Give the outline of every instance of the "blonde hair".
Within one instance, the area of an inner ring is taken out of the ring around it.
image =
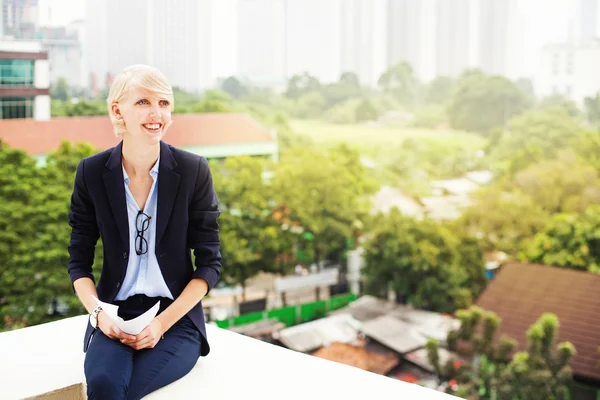
[[[155,96],[160,95],[165,96],[170,103],[171,111],[173,111],[174,105],[173,91],[171,86],[166,77],[157,69],[153,67],[145,65],[133,65],[124,69],[114,80],[110,88],[107,101],[108,112],[114,128],[115,135],[121,139],[127,130],[123,119],[118,119],[112,109],[113,104],[124,100],[130,90],[141,89]]]

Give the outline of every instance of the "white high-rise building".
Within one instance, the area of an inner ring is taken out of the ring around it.
[[[346,0],[286,0],[285,5],[286,19],[285,23],[286,35],[286,58],[285,62],[286,78],[307,72],[322,82],[334,82],[339,80],[341,73],[341,2]]]
[[[536,75],[536,91],[539,97],[543,97],[555,94],[559,94],[571,99],[583,107],[585,97],[593,97],[600,89],[600,74],[598,74],[598,65],[600,65],[600,43],[589,42],[588,43],[576,46],[569,43],[546,46],[543,50],[540,66]]]
[[[477,50],[476,19],[476,0],[437,0],[436,5],[436,20],[437,24],[436,41],[435,49],[436,75],[458,76],[467,69],[477,65]]]
[[[286,81],[286,51],[285,0],[239,0],[238,7],[238,74],[242,79],[246,79],[257,85],[278,86],[284,85]]]
[[[598,32],[598,0],[578,0],[577,18],[578,22],[575,27],[578,28],[578,41],[581,43],[586,43],[599,37]]]
[[[210,0],[107,0],[100,2],[88,0],[86,4],[86,63],[89,67],[92,80],[101,88],[111,83],[109,77],[118,74],[124,67],[134,64],[148,64],[160,69],[169,79],[172,85],[192,91],[197,91],[213,85],[211,51],[212,9]]]
[[[341,72],[354,72],[358,77],[361,84],[368,86],[375,86],[379,78],[387,67],[387,48],[386,44],[387,18],[387,0],[342,0],[341,15]]]
[[[525,51],[523,38],[525,21],[519,7],[518,0],[478,0],[479,12],[478,43],[479,50],[478,55],[478,65],[485,73],[501,75],[514,79],[521,76],[524,68],[523,55]]]
[[[403,61],[409,63],[413,69],[417,78],[424,81],[429,81],[436,76],[436,65],[435,61],[436,53],[436,0],[387,0],[387,28],[384,40],[387,44],[387,66],[391,66]]]

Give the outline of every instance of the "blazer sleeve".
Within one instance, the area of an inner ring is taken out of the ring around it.
[[[189,212],[190,218],[188,230],[188,248],[193,249],[195,260],[195,269],[191,278],[201,278],[207,282],[209,292],[217,283],[221,274],[221,258],[219,228],[217,220],[220,215],[218,208],[218,199],[213,186],[212,176],[206,158],[200,157],[199,167]]]
[[[79,163],[77,168],[73,192],[71,198],[70,211],[68,215],[69,223],[72,229],[68,248],[69,254],[68,271],[72,283],[76,280],[83,277],[87,277],[91,279],[95,282],[92,272],[92,266],[94,261],[95,247],[100,236],[95,215],[94,207],[85,183],[85,159]]]

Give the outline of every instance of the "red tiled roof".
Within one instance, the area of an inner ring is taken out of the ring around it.
[[[120,141],[114,135],[111,122],[108,116],[93,116],[91,117],[63,117],[53,118],[48,121],[39,121],[31,119],[16,119],[0,120],[0,139],[10,147],[24,150],[31,155],[39,155],[46,154],[59,147],[62,139],[75,143],[87,142],[100,151],[114,146]],[[165,142],[181,148],[195,146],[232,145],[271,142],[275,140],[266,128],[262,127],[253,119],[247,115],[235,113],[206,113],[204,114],[174,114],[173,119],[173,124],[169,129],[165,137]]]
[[[476,302],[477,305],[487,310],[495,312],[502,320],[499,331],[517,340],[521,350],[527,346],[526,331],[544,312],[551,312],[557,315],[559,322],[559,336],[557,342],[568,341],[574,345],[577,353],[573,359],[571,365],[576,375],[600,381],[600,353],[597,349],[600,345],[600,275],[575,270],[532,264],[509,263],[503,266],[499,272]]]
[[[382,375],[386,374],[392,369],[400,363],[397,357],[392,351],[385,354],[379,354],[368,351],[361,347],[356,347],[349,344],[335,342],[316,351],[311,355],[321,358],[352,366]]]

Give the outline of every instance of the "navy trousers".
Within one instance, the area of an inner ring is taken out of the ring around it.
[[[86,378],[88,399],[117,400],[126,400],[140,399],[148,394],[185,376],[194,366],[200,356],[201,335],[189,317],[184,317],[168,330],[153,349],[135,350],[117,340],[110,339],[98,328],[94,333],[85,358],[84,369]],[[119,313],[124,320],[139,315],[156,303],[157,298],[152,299],[145,296],[136,295],[122,302],[114,302],[120,306]],[[170,299],[161,299],[161,312],[170,304]]]

